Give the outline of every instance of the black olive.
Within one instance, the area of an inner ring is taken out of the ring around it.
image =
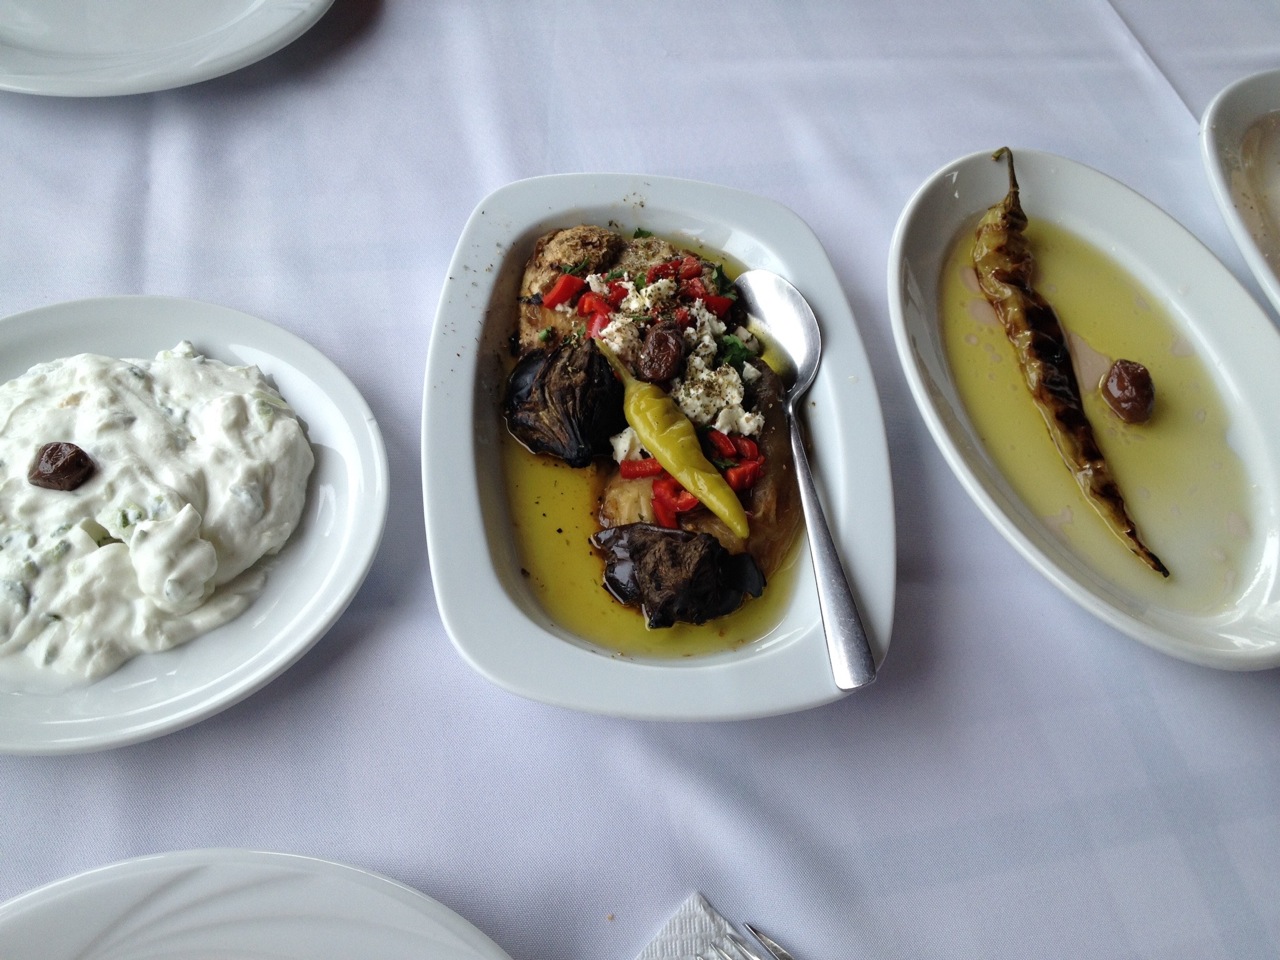
[[[92,476],[95,470],[94,462],[84,450],[70,442],[54,442],[43,445],[28,472],[28,481],[33,485],[51,490],[68,491],[78,488]]]
[[[1127,423],[1145,423],[1152,414],[1155,398],[1151,375],[1145,366],[1135,361],[1120,359],[1114,363],[1100,385],[1103,397],[1116,416]]]

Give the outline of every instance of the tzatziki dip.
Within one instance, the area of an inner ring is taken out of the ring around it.
[[[45,363],[0,386],[0,665],[87,682],[103,677],[140,653],[170,649],[237,617],[263,589],[267,575],[258,561],[281,550],[301,519],[314,456],[296,414],[255,366],[231,366],[201,355],[186,341],[148,361],[84,354]],[[46,482],[60,468],[77,474],[64,482]]]

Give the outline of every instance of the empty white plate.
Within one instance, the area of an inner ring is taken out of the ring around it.
[[[210,79],[237,70],[270,55],[302,35],[326,12],[333,0],[110,0],[5,0],[0,18],[0,88],[25,93],[65,96],[105,96],[158,91]]]
[[[168,853],[120,862],[49,884],[0,905],[0,937],[6,960],[107,960],[146,957],[217,958],[221,960],[347,960],[358,957],[385,960],[510,960],[509,956],[471,924],[436,901],[388,878],[354,867],[302,856],[234,849],[213,849]]]

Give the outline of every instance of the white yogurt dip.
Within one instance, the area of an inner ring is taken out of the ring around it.
[[[87,353],[42,364],[0,387],[0,662],[84,680],[99,679],[139,653],[169,649],[240,615],[266,583],[259,559],[279,552],[300,520],[314,457],[297,416],[255,366],[233,367],[197,354],[186,341],[152,361],[122,360]],[[30,484],[27,472],[42,445],[67,441],[86,451],[96,471],[76,490],[52,490]]]

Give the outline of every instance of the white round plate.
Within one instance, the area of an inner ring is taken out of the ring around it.
[[[952,378],[941,333],[937,294],[944,260],[958,233],[1008,192],[1007,166],[992,162],[991,152],[975,153],[942,167],[922,185],[903,210],[892,240],[888,276],[889,308],[900,360],[922,416],[959,481],[991,522],[1042,574],[1082,606],[1125,633],[1165,653],[1195,663],[1227,669],[1262,669],[1280,665],[1280,489],[1280,437],[1273,425],[1280,406],[1280,336],[1261,309],[1225,267],[1202,244],[1159,208],[1113,179],[1065,158],[1030,150],[1014,150],[1022,201],[1029,215],[1054,222],[1106,252],[1158,300],[1205,363],[1234,412],[1231,439],[1253,488],[1247,555],[1257,560],[1255,569],[1239,570],[1237,604],[1216,614],[1194,616],[1128,595],[1079,559],[1017,495],[995,465],[969,419]]]
[[[125,861],[89,871],[28,892],[0,906],[0,940],[6,960],[121,960],[145,957],[182,957],[194,960],[350,960],[357,957],[396,960],[511,960],[506,954],[471,924],[433,899],[385,877],[350,866],[302,856],[231,849],[214,849],[169,853]]]
[[[1220,92],[1205,111],[1200,130],[1202,157],[1216,201],[1245,260],[1275,309],[1280,312],[1280,70],[1272,70],[1239,80]]]
[[[95,683],[54,694],[0,689],[0,752],[46,754],[89,751],[141,741],[180,729],[222,710],[260,688],[291,665],[327,631],[352,599],[371,565],[381,537],[388,501],[387,461],[379,429],[363,398],[340,370],[309,344],[272,324],[222,306],[166,297],[114,297],[62,303],[0,319],[0,382],[14,378],[39,362],[86,352],[129,358],[148,358],[186,338],[209,357],[233,364],[255,364],[270,378],[303,420],[317,460],[302,521],[281,553],[269,561],[266,589],[240,617],[186,644],[162,653],[140,655]]]
[[[636,227],[718,251],[745,267],[770,269],[789,279],[811,303],[823,329],[824,355],[818,378],[804,402],[815,458],[814,467],[832,528],[862,608],[877,660],[883,660],[889,645],[895,590],[895,531],[887,446],[876,387],[848,302],[818,239],[796,215],[776,202],[731,189],[679,179],[612,174],[570,174],[520,181],[497,190],[476,208],[459,241],[443,289],[429,348],[423,410],[423,469],[427,532],[435,591],[443,622],[457,649],[474,668],[501,687],[535,700],[603,714],[670,720],[740,719],[807,709],[840,698],[827,655],[807,551],[782,626],[775,636],[730,652],[681,660],[627,658],[587,643],[550,621],[525,583],[512,540],[500,458],[502,375],[501,356],[514,329],[520,278],[537,236],[551,229],[583,223],[610,225],[629,235]]]
[[[5,0],[0,18],[0,89],[26,93],[63,96],[103,96],[142,93],[174,88],[223,75],[267,57],[302,35],[326,12],[333,0],[110,0]]]

